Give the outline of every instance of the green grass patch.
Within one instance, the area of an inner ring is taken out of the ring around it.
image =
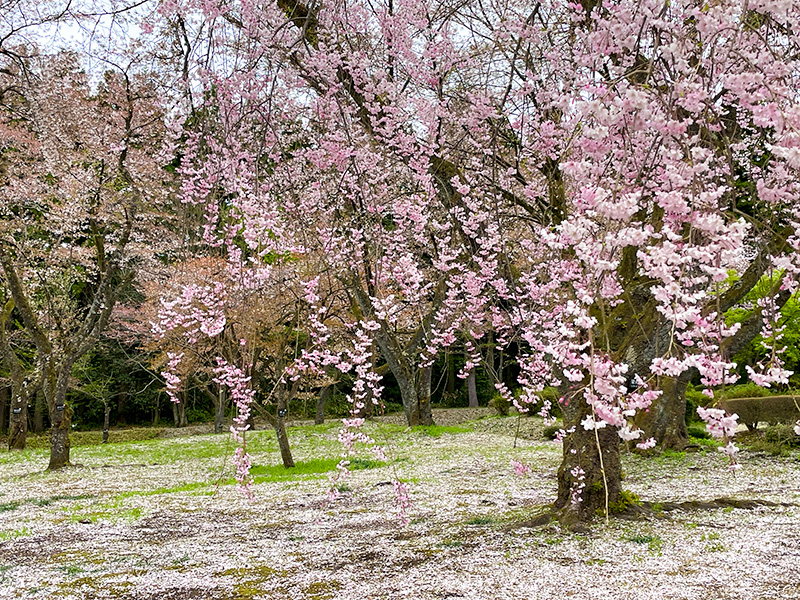
[[[95,510],[85,510],[90,507],[75,507],[76,512],[72,514],[68,515],[68,520],[73,523],[89,521],[93,523],[103,521],[115,524],[120,522],[131,523],[140,519],[144,512],[141,507],[123,508],[120,502],[114,502],[99,507]]]
[[[687,454],[683,451],[677,451],[669,448],[665,448],[662,452],[660,457],[661,459],[679,461],[685,460]]]
[[[433,425],[431,426],[415,426],[410,429],[416,433],[420,433],[427,436],[437,438],[445,434],[452,435],[470,432],[472,431],[472,427],[466,425],[446,426],[439,426]]]
[[[253,465],[249,471],[255,483],[308,478],[313,478],[321,476],[335,469],[340,459],[332,458],[325,459],[313,459],[306,461],[297,461],[294,467],[289,468],[285,467],[281,464],[277,465]]]
[[[467,525],[488,525],[493,523],[494,519],[487,517],[475,517],[467,521]]]
[[[24,527],[19,529],[6,531],[0,531],[0,542],[14,540],[22,537],[26,537],[31,535],[31,531],[29,527]]]
[[[337,458],[323,458],[296,462],[294,467],[288,468],[280,464],[276,465],[253,465],[250,470],[254,483],[260,483],[298,479],[312,479],[321,478],[332,471],[335,470],[341,459]],[[361,470],[381,467],[385,465],[384,462],[372,459],[354,458],[350,460],[349,470]]]
[[[687,426],[687,431],[689,436],[693,441],[700,440],[707,440],[711,438],[704,423],[692,423]]]
[[[648,546],[649,551],[656,553],[660,551],[663,545],[663,541],[658,535],[640,534],[633,534],[625,538],[625,540],[631,542]]]
[[[63,565],[57,568],[61,569],[66,575],[73,576],[87,571],[79,565]]]
[[[0,513],[7,512],[15,510],[20,506],[20,502],[9,502],[0,504]]]
[[[12,511],[24,504],[31,504],[35,506],[42,507],[48,506],[55,502],[69,500],[69,501],[87,499],[93,497],[92,495],[87,495],[56,495],[45,498],[32,498],[21,501],[17,501],[0,504],[0,513],[5,512]]]
[[[47,506],[55,502],[62,501],[74,501],[88,499],[94,497],[93,495],[85,494],[79,495],[56,495],[41,499],[30,499],[25,502],[41,507]]]
[[[381,467],[385,466],[385,462],[374,459],[354,458],[350,459],[349,470],[361,470]]]
[[[117,495],[115,499],[123,499],[133,497],[151,496],[158,495],[185,492],[201,492],[195,495],[210,495],[214,493],[210,489],[212,484],[205,482],[193,482],[175,486],[158,488],[147,490],[139,490],[124,492]]]
[[[341,588],[342,584],[335,580],[330,580],[311,583],[304,591],[304,597],[310,600],[330,600],[338,596],[338,592]]]
[[[121,429],[111,429],[109,433],[109,444],[137,442],[163,438],[168,428],[161,427]],[[70,436],[70,444],[71,448],[91,446],[102,446],[102,431],[71,431]],[[29,435],[26,440],[26,448],[35,449],[50,449],[49,433],[38,435]]]

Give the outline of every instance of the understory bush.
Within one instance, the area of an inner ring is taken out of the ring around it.
[[[731,386],[715,392],[715,397],[718,399],[729,399],[755,397],[765,397],[773,394],[773,391],[767,388],[754,384],[756,383],[748,382],[747,383]]]
[[[788,447],[800,447],[800,437],[795,433],[792,425],[788,424],[776,424],[768,427],[764,432],[764,439],[768,442]]]

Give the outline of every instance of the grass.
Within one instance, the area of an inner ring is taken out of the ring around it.
[[[123,500],[111,500],[113,501],[97,504],[99,505],[78,505],[64,508],[63,510],[66,514],[66,519],[72,523],[95,523],[101,521],[113,524],[122,523],[130,523],[139,520],[144,514],[144,510],[140,507],[125,507]]]
[[[67,500],[68,501],[87,499],[92,497],[92,495],[83,494],[81,495],[56,495],[44,498],[32,498],[24,500],[0,504],[0,513],[12,511],[17,509],[25,504],[30,504],[39,507],[43,507],[48,506],[55,502]]]
[[[304,461],[295,461],[295,467],[287,468],[282,465],[253,465],[250,470],[254,483],[260,483],[300,479],[312,479],[323,478],[336,469],[341,459],[337,458],[325,458],[321,459],[312,459]],[[381,461],[359,458],[351,458],[348,467],[350,471],[376,468],[386,465]]]
[[[5,531],[0,531],[0,542],[7,541],[23,537],[27,537],[31,535],[31,529],[27,527],[23,527],[18,529]]]
[[[337,422],[288,429],[296,468],[283,468],[272,430],[248,433],[248,450],[252,453],[255,502],[248,502],[231,487],[233,445],[226,436],[203,435],[76,447],[72,458],[86,467],[51,473],[42,471],[46,456],[39,450],[7,456],[11,469],[0,466],[0,542],[33,535],[46,547],[50,535],[68,543],[69,551],[62,556],[51,555],[45,578],[36,562],[9,552],[4,562],[15,565],[9,574],[0,569],[0,580],[12,581],[22,598],[34,585],[41,588],[36,598],[95,595],[130,596],[121,586],[149,585],[179,576],[187,581],[194,576],[217,587],[207,595],[225,600],[291,596],[282,583],[296,595],[320,600],[343,597],[357,581],[341,587],[327,576],[341,565],[354,563],[376,578],[411,565],[430,571],[449,561],[438,560],[451,555],[462,560],[481,560],[480,573],[502,572],[517,560],[541,560],[544,569],[569,553],[571,568],[613,563],[622,546],[635,562],[660,554],[677,561],[684,544],[697,556],[726,559],[725,551],[740,547],[733,532],[717,540],[703,523],[719,518],[740,519],[745,511],[667,512],[668,520],[631,522],[613,518],[608,528],[597,518],[589,538],[570,533],[556,522],[524,525],[541,514],[553,499],[561,448],[542,439],[543,424],[534,417],[522,421],[533,433],[513,448],[514,418],[490,418],[461,425],[444,425],[430,429],[368,423],[365,431],[380,440],[377,430],[385,432],[389,458],[384,463],[367,454],[349,459],[352,476],[335,482],[345,494],[332,504],[322,504],[330,484],[325,480],[340,460]],[[800,501],[792,485],[798,468],[795,462],[762,457],[744,467],[736,479],[727,472],[723,458],[718,452],[666,453],[657,459],[630,453],[622,456],[626,477],[626,503],[637,502],[636,492],[658,513],[658,501],[746,494],[748,477],[761,477],[769,500],[789,489],[787,501]],[[395,522],[394,494],[388,480],[395,476],[409,483],[412,505],[408,529]],[[99,554],[97,540],[111,523],[122,533],[109,550]],[[535,476],[522,479],[512,473],[511,457],[533,466]],[[177,590],[161,590],[162,597],[177,597]],[[251,540],[263,541],[254,553]],[[373,597],[376,591],[360,592],[362,597]],[[92,563],[92,556],[102,556],[102,563]],[[155,550],[142,557],[141,547]],[[757,510],[747,517],[760,518]]]
[[[663,540],[659,535],[641,534],[634,534],[623,538],[627,541],[638,544],[647,545],[650,552],[659,554],[663,546]]]
[[[111,429],[109,443],[125,443],[145,441],[164,437],[169,428],[161,427],[138,427],[127,429]],[[70,436],[70,447],[78,447],[93,446],[102,444],[102,431],[71,431]],[[50,449],[49,433],[37,434],[28,434],[26,441],[26,447],[30,449]]]
[[[488,525],[494,523],[494,519],[487,517],[475,517],[467,521],[467,525]]]
[[[252,465],[250,472],[255,483],[260,483],[293,479],[309,478],[318,478],[334,470],[339,462],[338,458],[325,458],[323,459],[313,459],[305,461],[295,461],[295,466],[292,468],[286,468],[282,464],[276,465]]]
[[[431,426],[416,426],[411,428],[413,432],[429,437],[438,438],[445,434],[450,435],[465,433],[472,431],[471,427],[462,425],[454,426],[438,426],[435,425]]]
[[[134,490],[121,493],[116,496],[117,499],[123,499],[133,497],[152,496],[156,495],[177,493],[184,492],[200,492],[196,495],[209,495],[213,493],[210,489],[212,484],[208,482],[192,482],[169,487],[163,487],[147,490]]]

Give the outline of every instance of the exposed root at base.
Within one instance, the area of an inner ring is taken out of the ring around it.
[[[662,502],[664,503],[642,501],[628,506],[625,511],[612,514],[613,518],[625,520],[643,520],[651,518],[664,518],[666,513],[675,511],[708,510],[727,508],[737,508],[751,510],[760,507],[783,507],[798,506],[798,503],[786,502],[774,502],[766,500],[737,499],[727,497],[723,497],[709,501]],[[578,519],[576,513],[567,509],[560,509],[551,508],[527,520],[506,526],[503,531],[508,532],[524,528],[540,528],[556,522],[561,526],[574,533],[583,533],[590,530],[591,521],[583,521]]]

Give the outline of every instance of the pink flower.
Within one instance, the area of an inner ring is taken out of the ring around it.
[[[528,465],[519,461],[512,459],[511,464],[513,468],[516,475],[522,477],[528,475],[532,472],[532,468]]]
[[[656,443],[656,439],[651,437],[647,440],[643,442],[638,443],[636,446],[638,449],[645,450],[655,447]]]

